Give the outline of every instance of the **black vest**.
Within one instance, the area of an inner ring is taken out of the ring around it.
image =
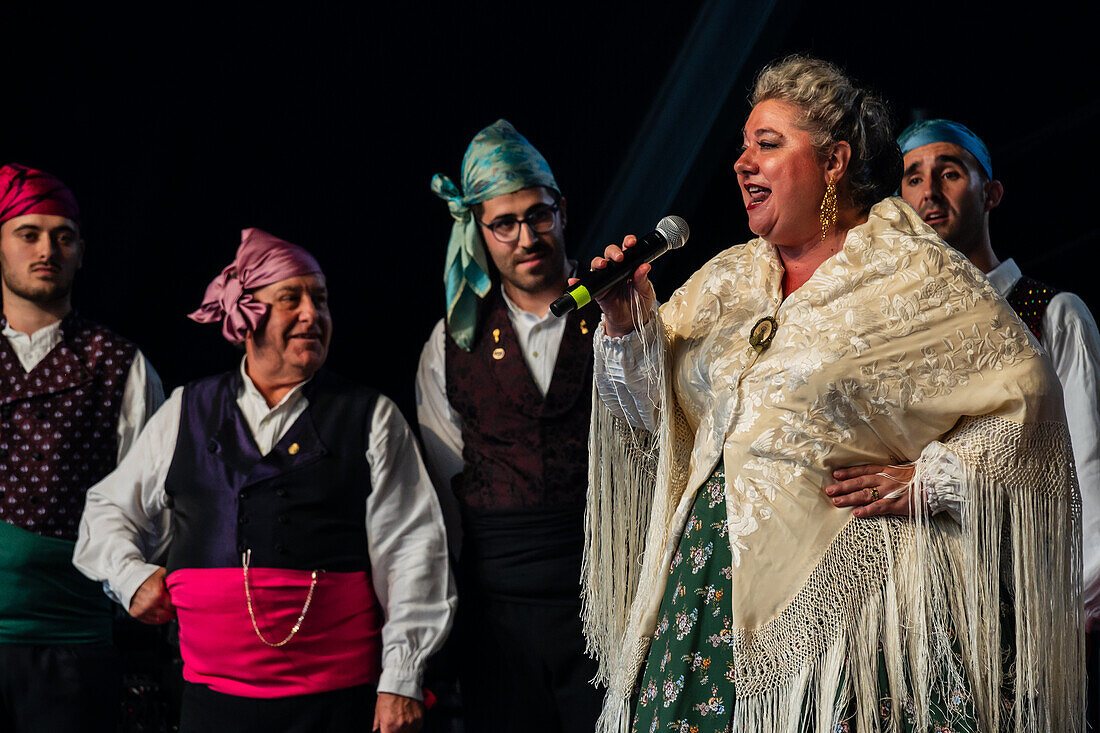
[[[1051,301],[1060,291],[1041,282],[1022,276],[1007,295],[1006,300],[1021,319],[1031,330],[1038,339],[1042,342],[1042,322],[1045,312]]]
[[[262,457],[235,399],[242,381],[239,370],[195,382],[184,389],[178,440],[165,484],[175,532],[167,562],[167,570],[240,566],[242,553],[251,549],[251,566],[303,570],[323,569],[336,572],[370,570],[366,532],[366,500],[371,490],[370,469],[366,454],[377,393],[321,370],[302,388],[309,405],[268,454]]]

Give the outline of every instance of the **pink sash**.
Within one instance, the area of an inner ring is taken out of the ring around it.
[[[298,632],[285,645],[275,648],[263,643],[255,632],[247,607],[241,568],[180,569],[167,576],[167,587],[178,613],[180,647],[184,665],[183,676],[187,681],[207,685],[216,692],[252,698],[270,698],[316,693],[379,681],[381,670],[381,630],[383,615],[367,572],[319,573],[311,604]],[[256,624],[266,640],[276,643],[287,637],[300,614],[312,581],[309,571],[249,567],[249,579]]]

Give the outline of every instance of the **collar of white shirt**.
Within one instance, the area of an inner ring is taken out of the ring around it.
[[[995,268],[985,275],[986,277],[1002,297],[1006,297],[1015,285],[1022,278],[1022,272],[1013,259],[1009,258],[1001,263]]]
[[[61,340],[61,320],[36,330],[33,334],[27,334],[16,330],[6,323],[1,332],[8,340],[27,373],[31,372],[38,364]]]
[[[249,421],[261,422],[277,414],[292,411],[297,404],[305,399],[302,389],[312,377],[297,384],[274,406],[268,407],[266,400],[251,379],[247,372],[246,365],[247,357],[243,357],[240,364],[240,371],[242,378],[241,386],[237,395],[237,400]]]

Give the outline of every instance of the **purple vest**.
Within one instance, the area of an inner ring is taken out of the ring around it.
[[[104,328],[70,313],[61,323],[61,340],[28,375],[6,338],[0,337],[0,519],[42,536],[75,541],[87,489],[108,474],[116,466],[118,449],[117,426],[127,377],[136,352],[135,345]]]
[[[555,509],[583,507],[587,484],[587,454],[593,369],[592,334],[599,321],[599,310],[591,305],[568,316],[549,390],[543,397],[525,361],[499,290],[495,288],[480,319],[477,339],[470,353],[463,350],[446,337],[446,384],[448,401],[462,419],[464,469],[453,479],[454,494],[465,508],[479,510]]]
[[[370,467],[366,455],[377,392],[322,370],[302,388],[309,405],[268,454],[262,456],[235,399],[242,380],[239,370],[190,383],[184,389],[177,445],[164,483],[175,533],[166,564],[170,573],[180,569],[240,567],[241,553],[250,550],[253,567],[346,572],[370,570],[364,508],[371,489]]]

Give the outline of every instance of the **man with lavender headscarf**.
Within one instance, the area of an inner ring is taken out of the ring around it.
[[[48,173],[13,164],[0,167],[0,271],[3,300],[0,345],[0,730],[10,733],[88,731],[115,732],[121,688],[119,657],[112,644],[112,608],[99,585],[80,575],[70,564],[86,490],[115,467],[164,396],[158,377],[134,344],[72,311],[71,288],[84,253],[76,199],[62,182]]]
[[[455,605],[440,509],[413,436],[394,403],[376,391],[353,384],[323,369],[332,332],[325,278],[317,261],[305,250],[257,229],[246,229],[235,260],[208,286],[202,306],[189,316],[198,322],[218,324],[227,341],[245,346],[239,369],[176,389],[117,470],[90,491],[73,563],[87,576],[104,581],[132,616],[154,625],[177,618],[185,684],[181,720],[183,733],[369,730],[398,733],[419,731],[423,718],[421,682],[425,661],[447,635]],[[165,552],[165,568],[147,561]]]
[[[445,262],[446,315],[435,328],[423,350],[416,382],[419,420],[429,468],[442,495],[460,518],[449,523],[452,549],[458,556],[461,607],[456,625],[459,679],[467,729],[470,733],[523,731],[568,732],[594,729],[602,694],[590,684],[597,667],[586,655],[580,620],[580,577],[592,371],[592,335],[601,314],[593,305],[560,319],[547,312],[551,302],[564,292],[568,270],[564,246],[566,203],[544,157],[508,122],[500,119],[474,136],[462,162],[462,190],[442,174],[432,180],[432,190],[446,201],[453,221]]]

